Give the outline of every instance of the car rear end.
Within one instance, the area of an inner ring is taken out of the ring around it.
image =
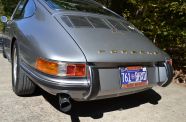
[[[82,51],[84,55],[86,60],[87,72],[87,79],[90,84],[89,90],[83,96],[80,100],[90,100],[101,99],[120,96],[135,93],[149,89],[156,85],[163,86],[167,86],[171,81],[173,73],[170,57],[165,53],[159,49],[141,33],[137,29],[133,28],[131,30],[132,25],[128,24],[124,21],[110,17],[100,16],[91,14],[87,15],[82,13],[75,13],[72,12],[68,13],[58,14],[54,16],[63,26],[77,44]],[[98,21],[92,21],[92,19],[96,20]]]
[[[161,86],[166,86],[171,82],[173,74],[172,62],[169,56],[158,48],[137,29],[131,24],[117,15],[106,9],[102,12],[103,7],[99,5],[99,9],[93,7],[86,12],[87,9],[81,7],[86,5],[78,6],[84,11],[77,10],[78,8],[73,8],[75,4],[77,6],[83,1],[75,1],[78,3],[69,4],[65,4],[71,1],[45,0],[48,5],[45,5],[56,21],[61,25],[61,29],[65,31],[67,35],[71,37],[71,41],[75,43],[77,47],[82,54],[84,62],[77,61],[75,62],[71,62],[53,59],[48,60],[42,59],[37,60],[35,74],[29,77],[45,90],[55,95],[66,95],[78,101],[86,101],[93,100],[116,97],[135,93],[150,89],[154,86],[158,85]],[[65,52],[69,52],[72,54],[78,54],[73,52],[69,45],[65,45]],[[63,4],[73,9],[69,10],[61,9],[61,5],[64,8]],[[76,55],[69,55],[68,59],[75,59]],[[48,64],[53,64],[55,71],[53,72],[50,67]],[[58,45],[64,46],[64,42],[58,42]],[[52,73],[53,77],[44,74],[50,74]],[[93,9],[101,11],[92,12]],[[56,47],[49,47],[53,50]],[[44,69],[49,68],[49,72]],[[43,65],[48,67],[39,67]],[[54,53],[52,57],[56,57]],[[91,7],[89,3],[87,6]],[[62,52],[58,52],[59,55]],[[61,101],[62,104],[65,101]]]

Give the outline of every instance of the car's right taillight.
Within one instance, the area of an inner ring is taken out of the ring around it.
[[[171,67],[173,63],[172,59],[168,59],[170,60],[166,60],[166,63],[171,65]]]

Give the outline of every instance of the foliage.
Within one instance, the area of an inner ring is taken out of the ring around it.
[[[4,13],[5,11],[6,16],[11,16],[11,15],[13,12],[19,0],[0,0],[1,4],[2,2],[3,8]]]
[[[4,14],[2,2],[0,0],[0,15],[3,15]],[[0,24],[0,30],[4,29],[3,28],[3,24],[1,22]]]
[[[128,19],[131,22],[139,29],[144,32],[146,36],[147,36],[158,46],[166,51],[172,56],[177,67],[182,67],[186,65],[186,1],[184,0],[96,0],[112,10]],[[18,1],[19,0],[0,0],[0,15],[7,14],[5,15],[10,16]]]

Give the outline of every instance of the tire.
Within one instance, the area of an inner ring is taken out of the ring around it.
[[[16,95],[21,96],[32,95],[34,92],[36,88],[36,85],[26,76],[25,72],[21,69],[20,64],[19,52],[17,42],[15,42],[13,46],[12,57],[12,85],[13,91],[14,91]]]

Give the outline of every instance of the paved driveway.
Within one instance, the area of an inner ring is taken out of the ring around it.
[[[14,94],[11,87],[11,68],[10,63],[6,60],[2,58],[0,53],[0,121],[5,122],[5,121],[16,122],[26,122],[30,121],[37,122],[74,122],[78,121],[87,122],[95,121],[106,122],[164,122],[186,122],[186,87],[179,86],[175,84],[171,84],[168,88],[163,88],[157,87],[152,90],[137,94],[118,98],[91,102],[77,103],[74,106],[73,112],[69,115],[63,114],[57,110],[57,100],[54,96],[50,95],[43,91],[38,92],[35,96],[29,97],[19,97]]]

